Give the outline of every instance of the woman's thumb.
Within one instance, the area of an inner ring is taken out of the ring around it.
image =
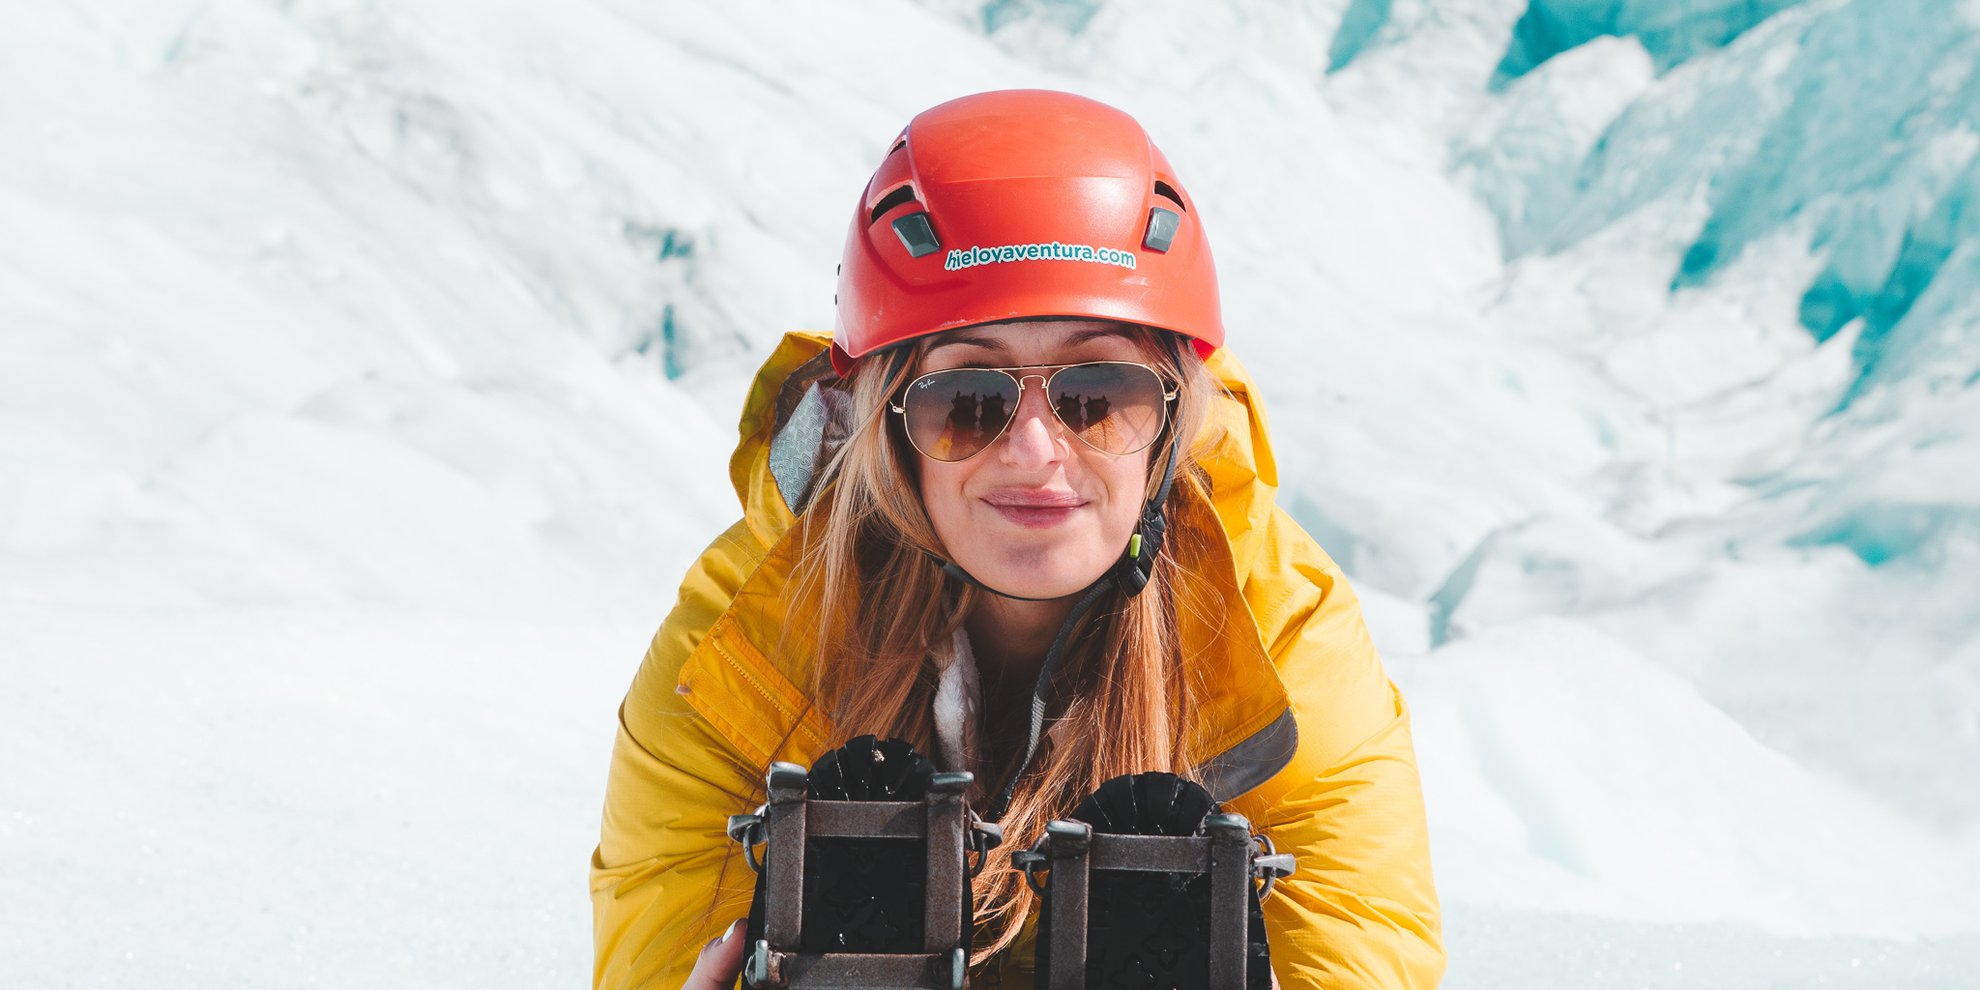
[[[682,990],[727,990],[732,987],[741,968],[744,952],[743,920],[738,919],[720,936],[703,947]]]

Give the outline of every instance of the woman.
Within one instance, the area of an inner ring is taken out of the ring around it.
[[[1071,94],[1014,90],[966,97],[919,114],[896,141],[858,204],[841,268],[835,336],[790,335],[763,367],[746,404],[731,472],[745,512],[691,570],[622,707],[600,843],[592,863],[597,987],[719,987],[733,981],[744,948],[731,923],[745,912],[754,878],[722,831],[727,815],[755,806],[769,761],[809,762],[841,741],[865,733],[906,738],[943,767],[977,774],[971,804],[1002,822],[1007,849],[1023,847],[1106,778],[1154,769],[1193,777],[1300,862],[1264,903],[1276,974],[1283,987],[1432,987],[1444,963],[1406,709],[1380,664],[1340,570],[1272,501],[1276,473],[1249,380],[1224,350],[1214,271],[1194,204],[1138,124],[1117,110]],[[1030,985],[1032,895],[1005,859],[995,857],[976,883],[976,978]]]

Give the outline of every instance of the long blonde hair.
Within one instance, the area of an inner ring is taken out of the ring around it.
[[[799,600],[816,605],[819,625],[811,695],[832,718],[842,738],[869,733],[903,738],[927,753],[935,746],[933,699],[938,677],[931,654],[946,649],[957,629],[987,593],[946,577],[929,554],[947,557],[921,500],[911,449],[887,403],[904,388],[932,340],[866,359],[839,385],[852,395],[850,434],[822,473],[818,497],[802,520],[806,550],[795,577]],[[1034,843],[1048,820],[1067,815],[1080,799],[1114,776],[1157,769],[1186,775],[1194,765],[1187,732],[1201,674],[1185,665],[1177,635],[1179,610],[1205,610],[1203,603],[1188,601],[1184,570],[1203,555],[1196,543],[1209,535],[1173,525],[1185,500],[1207,503],[1207,483],[1189,446],[1182,448],[1166,508],[1171,526],[1146,590],[1131,597],[1116,588],[1103,595],[1076,628],[1054,678],[1056,748],[1045,746],[1018,784],[1002,818],[1006,844],[990,857],[974,885],[977,934],[972,961],[980,963],[1016,940],[1034,897],[1007,854]],[[1197,440],[1218,387],[1185,341],[1165,348],[1154,330],[1135,335],[1150,362],[1178,385],[1170,428],[1149,452],[1151,473],[1145,498],[1154,498],[1171,445]],[[969,796],[979,809],[1025,754],[996,752],[990,780],[979,779]]]

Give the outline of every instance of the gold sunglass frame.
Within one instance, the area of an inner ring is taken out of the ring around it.
[[[1128,456],[1139,452],[1154,444],[1168,426],[1179,391],[1170,379],[1152,366],[1140,362],[1113,360],[1101,360],[1062,365],[1037,365],[988,368],[972,366],[942,369],[924,373],[909,381],[896,398],[889,401],[889,410],[902,417],[902,431],[911,446],[923,456],[940,463],[961,463],[975,457],[994,446],[1018,419],[1017,410],[1021,407],[1029,380],[1038,379],[1053,420],[1068,434],[1090,449],[1112,456]],[[1160,425],[1145,442],[1124,451],[1109,451],[1086,440],[1078,429],[1065,422],[1056,406],[1050,400],[1051,383],[1060,373],[1072,369],[1096,366],[1123,366],[1139,368],[1151,374],[1157,382],[1163,399]],[[906,424],[906,397],[922,382],[933,377],[958,372],[993,372],[1001,374],[1015,382],[1018,393],[1011,412],[1001,427],[976,450],[961,458],[944,459],[924,451]]]

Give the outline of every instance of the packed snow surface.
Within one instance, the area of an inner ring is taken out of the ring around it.
[[[1970,987],[1980,971],[1980,284],[1980,6],[1969,0],[1336,0],[1230,7],[1183,0],[934,0],[844,5],[169,0],[33,7],[0,37],[0,426],[0,985],[189,987],[583,985],[591,966],[586,882],[616,704],[688,561],[738,512],[725,467],[744,385],[783,330],[831,327],[832,270],[857,191],[896,130],[917,110],[967,92],[1026,85],[1075,90],[1129,109],[1152,131],[1200,204],[1218,256],[1232,348],[1258,378],[1277,442],[1283,502],[1345,565],[1414,712],[1455,987]]]

